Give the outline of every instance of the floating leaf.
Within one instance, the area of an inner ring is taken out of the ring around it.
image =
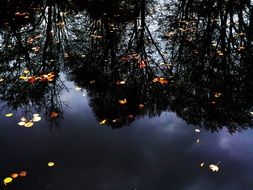
[[[117,80],[116,85],[123,85],[127,82],[125,81],[118,81]]]
[[[5,178],[4,181],[3,179],[4,185],[8,185],[7,184],[12,182],[14,180],[10,177]]]
[[[141,60],[139,63],[139,68],[144,68],[146,65],[144,60]]]
[[[32,120],[33,122],[37,122],[41,120],[41,116],[40,118],[39,114],[33,114],[33,119]]]
[[[195,129],[196,134],[197,133],[200,133],[200,129]]]
[[[21,171],[19,174],[19,176],[24,177],[28,174],[27,173],[26,171]]]
[[[32,121],[35,122],[37,122],[41,120],[41,117],[33,117]]]
[[[51,167],[55,166],[55,163],[53,162],[48,162],[48,166]]]
[[[218,92],[215,92],[214,95],[215,98],[219,98],[222,94]]]
[[[102,120],[100,123],[99,121],[100,125],[104,125],[107,121],[107,119]]]
[[[218,172],[219,170],[218,163],[217,165],[213,164],[211,164],[210,166],[209,164],[209,169],[213,171],[214,172]]]
[[[35,84],[36,80],[36,77],[32,76],[33,77],[29,77],[28,82],[31,84]]]
[[[19,79],[23,80],[27,80],[29,78],[26,76],[20,76]]]
[[[144,108],[144,104],[139,104],[139,108],[142,109]]]
[[[17,173],[13,173],[12,175],[11,173],[11,177],[14,179],[18,177],[18,174]]]
[[[122,105],[127,103],[127,99],[123,99],[118,101],[120,102],[118,103],[122,104]]]
[[[168,83],[168,80],[163,77],[155,77],[153,80],[154,83],[158,82],[159,83],[163,85]]]
[[[8,113],[4,115],[7,117],[12,117],[13,115],[13,113]]]
[[[24,126],[27,128],[29,128],[33,126],[34,124],[31,119],[30,121],[26,122]]]
[[[197,139],[196,143],[199,143],[200,141],[200,139]]]
[[[50,117],[53,118],[57,117],[59,114],[58,113],[53,111],[52,113],[51,111]]]
[[[29,70],[24,70],[23,72],[24,74],[28,74],[29,72]]]
[[[203,167],[204,166],[204,162],[203,161],[200,165],[200,167]]]
[[[23,126],[27,123],[24,121],[22,121],[18,123],[18,125]]]
[[[33,117],[39,117],[39,114],[33,114]]]
[[[78,91],[79,91],[83,88],[78,87],[74,88]]]

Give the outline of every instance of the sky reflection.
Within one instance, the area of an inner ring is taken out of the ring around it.
[[[86,97],[82,97],[82,92],[76,91],[64,92],[63,97],[68,103],[69,108],[66,113],[60,129],[50,129],[44,121],[37,126],[31,129],[22,128],[18,126],[11,120],[5,119],[1,126],[0,140],[5,148],[0,159],[1,177],[17,170],[25,169],[29,173],[28,178],[17,180],[7,188],[24,189],[88,189],[168,189],[196,190],[203,189],[211,190],[215,189],[230,190],[247,189],[252,185],[253,169],[251,162],[253,155],[251,147],[253,141],[251,137],[253,132],[250,130],[232,135],[224,130],[218,133],[212,133],[201,130],[200,135],[194,132],[195,127],[187,124],[172,113],[163,113],[160,117],[148,118],[147,117],[137,120],[129,127],[114,129],[99,125],[87,103]],[[212,174],[206,165],[220,161],[220,171]],[[51,160],[56,163],[56,168],[48,168],[46,163]],[[198,164],[205,162],[205,167],[201,168]],[[200,138],[200,143],[196,144],[196,138]],[[72,84],[69,88],[75,88]]]

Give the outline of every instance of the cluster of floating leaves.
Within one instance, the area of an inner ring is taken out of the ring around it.
[[[18,173],[13,173],[8,177],[6,177],[3,181],[3,182],[5,186],[8,185],[8,184],[13,182],[13,180],[19,177],[23,177],[27,176],[27,172],[26,171],[22,171]]]
[[[143,68],[147,66],[149,63],[147,59],[143,59],[140,54],[133,52],[135,53],[133,53],[129,55],[123,56],[121,59],[121,61],[126,62],[133,61],[137,61],[138,65],[139,68]]]
[[[154,83],[159,83],[163,85],[168,84],[168,80],[166,78],[162,77],[155,77],[153,80]]]
[[[38,76],[28,76],[26,75],[30,72],[27,70],[26,70],[24,71],[24,75],[22,75],[18,78],[21,80],[27,81],[28,82],[32,84],[36,84],[35,83],[40,81],[41,82],[50,82],[54,81],[55,77],[55,76],[54,72],[51,72],[47,74],[45,74]]]
[[[15,16],[22,17],[26,18],[27,20],[30,16],[31,15],[27,12],[17,12],[16,11]]]
[[[30,120],[29,120],[24,117],[22,117],[20,123],[19,121],[18,125],[23,126],[27,128],[33,127],[34,123],[40,121],[41,120],[41,116],[40,118],[39,114],[33,114],[33,118]]]
[[[17,172],[13,173],[9,176],[3,179],[3,182],[5,186],[6,186],[11,183],[13,182],[13,180],[18,178],[19,177],[26,177],[27,175],[27,171],[20,171],[22,172]],[[50,160],[47,164],[48,167],[53,167],[55,166],[55,162],[51,161]]]

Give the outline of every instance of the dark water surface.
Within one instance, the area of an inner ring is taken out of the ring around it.
[[[1,1],[0,18],[0,141],[1,148],[0,161],[0,189],[9,190],[84,190],[236,190],[249,190],[253,188],[253,132],[251,128],[253,124],[253,65],[252,61],[253,49],[253,6],[251,1],[179,1],[102,1],[17,1]],[[11,182],[4,184],[4,179],[22,171],[27,171],[25,176],[20,175]],[[218,166],[219,170],[214,172],[209,168],[212,164]],[[53,167],[48,167],[48,162],[55,162]],[[38,114],[37,121],[33,114]]]

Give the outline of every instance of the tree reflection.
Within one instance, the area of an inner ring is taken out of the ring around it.
[[[168,16],[167,25],[170,30],[165,32],[165,37],[168,41],[168,49],[171,53],[171,58],[174,68],[176,84],[175,93],[175,100],[171,106],[171,109],[188,122],[197,125],[204,126],[212,131],[220,129],[224,126],[227,126],[230,132],[243,129],[252,124],[252,119],[250,112],[252,109],[252,94],[250,89],[252,86],[252,65],[250,60],[252,60],[252,38],[251,34],[252,26],[251,20],[252,14],[252,6],[249,1],[205,1],[201,2],[197,1],[181,1],[176,3],[178,7],[170,11],[174,13]]]
[[[212,131],[220,130],[224,125],[232,132],[244,129],[252,125],[253,97],[251,90],[253,83],[252,75],[253,67],[251,63],[253,52],[252,42],[253,24],[253,8],[250,1],[197,1],[193,0],[171,1],[158,12],[155,2],[146,0],[116,1],[107,0],[77,1],[3,1],[0,13],[0,63],[0,77],[2,81],[0,87],[1,101],[6,103],[7,107],[17,109],[24,106],[27,111],[35,107],[44,108],[44,112],[49,120],[56,121],[51,116],[52,112],[60,113],[64,111],[60,95],[64,85],[61,81],[59,76],[61,71],[65,72],[69,80],[74,81],[76,85],[87,90],[91,106],[98,120],[102,123],[114,127],[121,127],[129,124],[137,118],[145,116],[156,116],[165,111],[174,111],[182,118],[191,124],[202,126]],[[156,11],[160,21],[157,25],[152,23],[150,14]],[[162,39],[156,34],[162,34]]]
[[[67,66],[66,70],[70,80],[75,81],[76,85],[87,90],[90,100],[90,104],[99,121],[113,127],[121,127],[129,124],[137,118],[147,115],[152,116],[160,115],[164,111],[168,109],[170,94],[167,90],[171,87],[171,83],[168,78],[171,77],[168,73],[163,72],[158,63],[152,57],[151,53],[147,52],[157,48],[157,47],[146,25],[145,19],[146,15],[145,12],[146,6],[144,1],[138,2],[134,1],[124,5],[126,10],[129,10],[130,14],[126,17],[125,12],[120,6],[109,13],[107,9],[103,9],[103,12],[95,10],[95,15],[92,11],[88,21],[86,21],[89,33],[86,32],[80,36],[80,32],[74,35],[79,36],[78,41],[71,41],[71,46],[76,48],[68,50]],[[113,2],[111,7],[115,6],[114,3],[120,5],[124,2]],[[160,54],[160,60],[165,58]]]
[[[1,28],[1,35],[2,39],[0,52],[1,58],[0,75],[3,81],[0,87],[1,95],[1,101],[7,104],[2,108],[18,110],[20,107],[24,115],[31,115],[31,112],[43,110],[46,117],[49,121],[56,122],[56,118],[51,117],[52,112],[60,114],[63,110],[63,104],[59,97],[64,85],[59,78],[62,56],[62,51],[63,47],[61,43],[65,33],[63,28],[64,10],[59,4],[52,4],[52,0],[39,4],[41,2],[18,2],[18,5],[8,1],[6,10],[12,10],[2,18],[4,22]]]

